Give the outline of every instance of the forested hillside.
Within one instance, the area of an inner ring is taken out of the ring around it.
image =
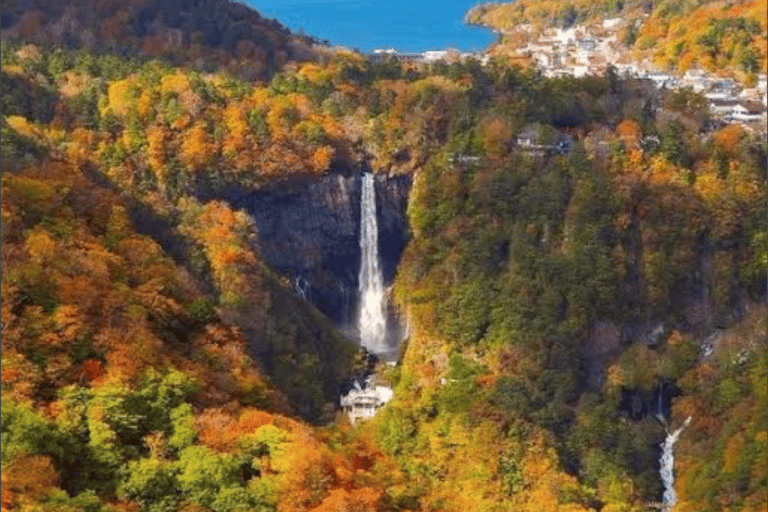
[[[661,410],[672,429],[693,417],[676,448],[679,511],[758,511],[766,509],[766,340],[766,146],[760,137],[733,124],[711,132],[705,101],[689,91],[659,91],[645,81],[602,77],[547,79],[497,58],[484,65],[475,60],[417,66],[390,59],[373,63],[352,52],[329,53],[321,60],[276,61],[273,75],[224,61],[199,66],[192,42],[151,58],[129,34],[115,33],[115,45],[36,40],[21,21],[62,19],[57,10],[32,18],[3,5],[3,24],[17,28],[2,44],[2,509],[10,511],[507,511],[641,511],[662,498],[657,459],[665,428],[653,417]],[[362,368],[354,346],[323,315],[293,292],[289,280],[263,260],[254,219],[225,201],[233,189],[246,193],[360,168],[364,161],[376,174],[409,174],[413,181],[408,206],[409,239],[397,271],[393,296],[411,329],[397,368],[382,369],[380,377],[393,385],[396,397],[372,421],[351,428],[334,408],[343,382]],[[186,11],[170,2],[158,8]],[[63,3],[61,12],[83,8]]]
[[[682,2],[675,0],[661,0],[649,2],[615,0],[594,2],[576,0],[569,2],[555,2],[535,0],[524,0],[511,3],[489,3],[475,8],[467,15],[470,21],[505,31],[513,31],[516,25],[531,24],[538,30],[548,27],[569,27],[576,24],[597,25],[605,18],[620,18],[628,23],[621,35],[621,41],[632,50],[634,59],[649,58],[660,67],[681,72],[691,68],[700,68],[753,82],[756,73],[766,73],[766,39],[768,7],[765,0],[713,1]]]
[[[1,23],[3,39],[59,46],[71,49],[83,48],[92,51],[108,50],[126,56],[146,58],[161,57],[168,61],[206,70],[223,70],[249,78],[267,78],[288,61],[311,59],[316,55],[312,47],[317,41],[311,38],[292,34],[276,20],[265,19],[257,12],[241,3],[228,0],[179,0],[169,1],[147,0],[85,0],[62,2],[51,0],[10,0],[3,2]]]

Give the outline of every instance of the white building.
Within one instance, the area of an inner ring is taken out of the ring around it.
[[[587,65],[576,65],[572,67],[574,77],[578,78],[586,76],[589,72],[589,66]]]
[[[369,379],[362,388],[357,381],[347,395],[343,395],[340,399],[340,404],[352,424],[356,423],[359,420],[366,420],[371,418],[392,398],[393,394],[392,389],[386,386],[375,385]]]
[[[603,22],[603,28],[606,29],[612,29],[620,27],[624,23],[624,19],[622,18],[612,18],[608,19],[604,19]]]
[[[765,108],[763,105],[751,103],[740,103],[735,105],[731,114],[731,119],[742,122],[755,122],[764,121],[766,112]]]
[[[683,86],[691,87],[696,92],[700,92],[704,91],[710,87],[711,81],[708,75],[703,70],[697,69],[688,69],[682,79]]]
[[[768,90],[768,76],[765,74],[759,74],[757,79],[757,83],[756,88],[760,91],[764,93]]]
[[[441,51],[424,51],[422,55],[425,62],[436,62],[445,59],[449,54],[449,52],[445,50]]]
[[[729,118],[732,114],[736,106],[739,102],[737,100],[729,99],[715,99],[709,101],[710,110],[713,114],[719,117],[725,118]]]
[[[561,46],[567,46],[575,44],[576,36],[576,32],[575,28],[570,28],[568,29],[558,29],[558,30],[554,38],[558,41]]]
[[[657,88],[666,87],[671,82],[672,78],[669,74],[665,73],[657,72],[653,72],[647,74],[646,78],[652,80]]]
[[[761,94],[761,100],[764,106],[768,106],[768,76],[765,74],[759,74],[756,86],[756,88]]]
[[[581,48],[576,50],[574,57],[577,63],[585,66],[589,64],[591,52],[588,51]]]

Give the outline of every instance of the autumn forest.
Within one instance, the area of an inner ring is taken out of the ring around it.
[[[716,125],[702,96],[688,89],[664,91],[641,79],[621,79],[610,69],[602,76],[549,79],[502,56],[415,63],[331,48],[229,0],[86,0],[2,2],[1,141],[2,510],[32,512],[328,512],[463,511],[641,512],[662,501],[658,448],[669,430],[692,418],[675,446],[676,512],[766,511],[766,244],[766,136],[737,124]],[[267,258],[257,220],[231,198],[317,183],[326,176],[355,177],[364,166],[383,180],[405,177],[409,186],[404,217],[406,245],[397,258],[389,299],[409,325],[396,365],[378,364],[376,376],[394,390],[394,398],[370,421],[351,425],[339,408],[339,392],[370,363],[337,323],[294,290],[292,279]],[[740,50],[702,54],[703,36],[666,14],[677,41],[696,40],[672,57],[727,67],[751,50],[750,70],[765,73],[765,49],[753,48],[753,25],[745,24]],[[636,40],[663,40],[647,27]],[[715,45],[737,34],[725,27]],[[746,12],[753,4],[731,2]]]

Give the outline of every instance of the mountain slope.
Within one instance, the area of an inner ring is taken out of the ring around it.
[[[85,0],[64,3],[51,0],[22,1],[10,0],[2,4],[2,39],[62,45],[71,48],[83,47],[89,50],[112,50],[151,57],[164,57],[177,64],[186,64],[209,70],[222,68],[248,78],[267,78],[287,62],[313,59],[312,38],[293,35],[276,21],[263,18],[254,10],[241,3],[228,0],[133,0],[129,1]]]
[[[675,425],[692,410],[696,417],[680,441],[680,504],[692,509],[762,510],[766,506],[765,467],[752,453],[764,445],[764,360],[757,354],[765,325],[752,320],[750,310],[764,315],[766,292],[765,142],[735,124],[710,132],[703,98],[688,91],[656,90],[645,81],[606,77],[548,79],[493,58],[485,66],[474,60],[418,66],[341,52],[326,61],[289,66],[265,83],[112,53],[79,51],[23,41],[2,45],[2,207],[2,507],[10,511],[289,512],[477,511],[638,512],[659,499],[658,446],[665,432],[654,416],[660,409]],[[409,320],[410,334],[399,366],[381,371],[396,396],[372,422],[351,429],[333,409],[339,385],[356,361],[351,347],[263,261],[252,219],[223,200],[228,190],[243,195],[294,185],[346,175],[365,156],[374,173],[411,173],[413,182],[408,208],[410,238],[398,268],[393,294]],[[726,327],[747,332],[719,346],[715,362],[706,357],[709,335]],[[285,416],[287,408],[327,428],[316,428]],[[702,461],[692,459],[709,438],[718,440]]]

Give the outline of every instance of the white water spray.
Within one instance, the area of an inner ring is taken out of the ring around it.
[[[309,303],[310,297],[311,287],[310,283],[304,279],[300,277],[296,277],[294,283],[294,288],[298,296]]]
[[[386,327],[385,304],[385,293],[382,276],[379,265],[378,250],[378,229],[376,215],[375,188],[374,176],[370,173],[365,173],[362,178],[361,217],[361,233],[360,237],[361,259],[361,265],[359,279],[360,302],[359,325],[361,344],[373,353],[380,353],[386,351],[385,341]]]
[[[673,508],[676,502],[676,493],[674,487],[674,461],[673,448],[681,432],[691,422],[691,417],[688,417],[681,427],[671,433],[668,432],[667,436],[662,446],[662,454],[660,460],[660,473],[664,487],[662,511],[667,512]]]

